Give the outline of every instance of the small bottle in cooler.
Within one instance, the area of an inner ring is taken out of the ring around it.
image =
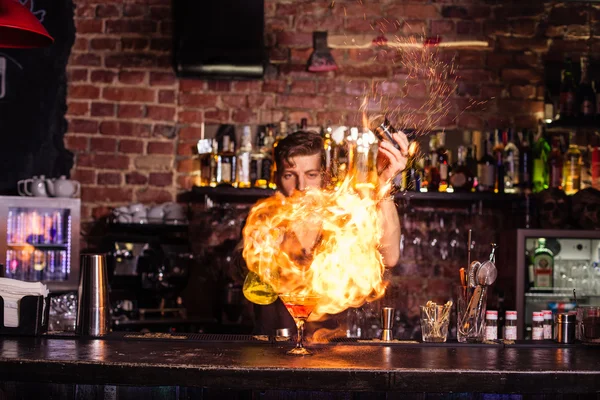
[[[543,323],[543,338],[546,339],[553,339],[553,334],[552,330],[553,326],[553,318],[552,311],[550,310],[544,310],[542,311],[544,320]]]
[[[63,236],[63,216],[61,211],[55,211],[53,214],[53,225],[52,229],[51,234],[53,238],[53,244],[63,244],[64,239]]]
[[[544,336],[544,331],[543,326],[544,320],[543,313],[541,312],[533,312],[532,335],[532,339],[535,340],[543,340]]]
[[[486,313],[485,339],[492,341],[498,339],[498,312],[494,310],[487,310]]]
[[[505,320],[504,333],[503,338],[506,340],[517,340],[517,311],[511,311],[506,311],[505,316]]]

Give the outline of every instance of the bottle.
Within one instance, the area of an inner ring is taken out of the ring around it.
[[[563,176],[563,158],[562,154],[560,150],[560,139],[557,135],[552,138],[552,145],[551,150],[549,154],[547,163],[548,167],[548,186],[551,188],[557,188],[562,190]]]
[[[236,164],[234,149],[234,143],[230,140],[230,136],[223,136],[222,141],[222,149],[219,153],[218,163],[217,168],[217,184],[233,184],[235,180]]]
[[[566,194],[570,195],[574,194],[581,189],[581,180],[582,170],[581,153],[576,143],[574,143],[574,137],[572,133],[569,147],[564,158],[563,177],[563,181],[562,185]]]
[[[550,310],[544,310],[542,311],[543,317],[543,338],[547,340],[549,340],[553,339],[553,320],[552,311]]]
[[[477,149],[478,148],[474,145],[467,147],[466,160],[466,165],[470,175],[471,175],[473,182],[471,191],[476,188],[477,182],[477,170],[478,166],[476,157],[475,157]]]
[[[554,256],[552,251],[546,247],[546,238],[538,238],[538,246],[534,251],[532,259],[534,279],[534,288],[539,289],[551,289],[553,286],[553,276]]]
[[[429,192],[436,192],[439,190],[440,182],[440,176],[439,171],[437,165],[438,161],[437,152],[437,135],[431,135],[429,146],[429,161],[430,163],[428,173],[428,188],[427,188]]]
[[[543,340],[544,335],[543,334],[543,324],[544,318],[542,312],[533,312],[532,335],[532,339],[535,340]]]
[[[465,147],[461,145],[458,149],[458,159],[456,163],[453,167],[450,176],[450,183],[454,191],[459,192],[471,192],[473,185],[473,176],[467,165],[466,159],[467,151]]]
[[[513,140],[513,134],[514,130],[510,129],[503,132],[502,140],[504,145],[503,155],[504,163],[504,187],[506,193],[516,193],[519,186],[519,150]]]
[[[419,153],[419,147],[418,142],[414,141],[410,143],[408,151],[409,156],[408,157],[407,164],[403,173],[403,178],[404,182],[405,190],[409,191],[420,192],[421,186],[421,175],[419,170],[417,157]]]
[[[590,164],[591,174],[590,172],[591,178],[591,187],[595,189],[600,190],[600,146],[594,146],[591,151],[591,160]]]
[[[527,193],[531,192],[532,188],[533,165],[532,150],[530,145],[531,141],[531,133],[526,131],[518,133],[519,139],[519,160],[518,165],[519,187],[522,192]]]
[[[589,77],[589,59],[587,55],[583,55],[580,59],[581,71],[581,76],[579,85],[577,89],[577,100],[579,115],[584,119],[590,120],[594,117],[596,109],[596,94]]]
[[[504,193],[505,186],[505,169],[503,157],[504,151],[504,146],[501,140],[501,134],[499,130],[495,130],[494,139],[494,143],[493,152],[495,160],[495,176],[494,193]]]
[[[493,310],[486,310],[485,340],[493,341],[498,339],[498,312]]]
[[[533,192],[536,193],[548,188],[548,169],[547,160],[551,149],[545,137],[541,124],[540,124],[537,131],[533,148]]]
[[[517,311],[511,311],[506,311],[505,316],[505,321],[503,338],[506,340],[517,340]]]
[[[337,183],[337,161],[334,156],[335,156],[335,143],[331,137],[332,129],[329,123],[328,123],[327,127],[321,129],[321,135],[323,139],[324,145],[325,168],[325,172],[327,179],[327,188],[332,189],[336,187]]]
[[[449,168],[448,153],[445,147],[445,132],[437,132],[437,147],[436,151],[437,155],[437,165],[439,173],[439,186],[438,190],[441,192],[446,192],[448,188],[449,182]]]
[[[560,102],[559,106],[561,119],[566,119],[576,117],[576,90],[572,62],[570,57],[567,57],[564,64],[564,68],[562,71],[560,94]]]
[[[237,167],[236,174],[236,186],[239,188],[247,188],[251,187],[250,167],[252,150],[251,133],[251,127],[246,125],[243,129],[241,141],[241,145],[236,155],[236,163]]]
[[[554,102],[551,96],[550,92],[546,87],[545,91],[544,108],[544,122],[549,123],[553,122],[553,121],[555,117]]]
[[[490,144],[489,135],[483,140],[482,147],[484,150],[483,154],[481,158],[478,162],[478,184],[477,189],[481,192],[493,192],[495,187],[495,161],[494,157],[490,155]]]
[[[280,140],[284,139],[288,134],[288,128],[287,123],[284,119],[279,122],[279,128],[271,149],[270,154],[271,163],[270,168],[271,169],[270,173],[270,177],[268,185],[269,188],[274,189],[277,187],[276,180],[277,173],[276,168],[276,164],[274,156],[274,151],[278,144]]]

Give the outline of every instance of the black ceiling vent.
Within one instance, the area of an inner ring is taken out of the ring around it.
[[[206,79],[261,79],[264,74],[266,59],[264,36],[264,0],[173,0],[174,36],[173,62],[176,75],[182,77],[196,77]]]

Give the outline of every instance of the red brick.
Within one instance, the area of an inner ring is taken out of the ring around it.
[[[164,20],[160,22],[160,33],[164,35],[165,36],[172,36],[173,32],[173,22]]]
[[[136,140],[129,140],[123,139],[119,141],[119,146],[118,148],[120,152],[130,154],[142,154],[143,152],[144,144],[142,141]]]
[[[295,19],[296,21],[295,26],[296,32],[311,32],[319,30],[323,30],[332,33],[339,32],[344,24],[344,20],[341,18],[332,18],[327,15],[318,16],[316,15],[305,14],[303,15],[297,15]]]
[[[168,72],[150,72],[150,85],[155,86],[173,86],[176,82],[176,78],[174,73]]]
[[[99,169],[117,169],[124,170],[129,168],[129,157],[124,155],[98,154],[94,154],[94,160],[95,166]]]
[[[157,23],[153,21],[145,20],[140,20],[122,19],[120,20],[110,20],[106,21],[106,27],[105,29],[106,33],[134,33],[138,34],[149,33],[153,33],[157,32]]]
[[[176,102],[176,98],[175,91],[171,90],[159,90],[158,95],[158,102],[162,104],[173,104]]]
[[[351,80],[345,85],[344,89],[344,93],[351,95],[362,96],[369,92],[370,87],[370,83],[366,81],[360,80]]]
[[[98,7],[94,4],[91,5],[87,4],[78,4],[77,6],[76,4],[75,15],[76,17],[87,18],[94,18],[96,15],[96,7]]]
[[[526,85],[522,86],[511,86],[510,91],[511,95],[513,98],[522,99],[532,99],[536,97],[536,87],[532,85]]]
[[[227,81],[210,81],[208,83],[207,82],[208,90],[212,91],[225,92],[229,92],[231,89],[231,83]]]
[[[78,34],[97,33],[102,33],[103,21],[94,19],[76,19],[75,24],[76,30]]]
[[[77,181],[81,184],[91,184],[95,183],[96,179],[96,172],[94,169],[90,169],[74,168],[71,173],[70,178]]]
[[[90,41],[90,45],[91,49],[96,50],[116,50],[119,42],[117,39],[107,38],[95,38]]]
[[[75,51],[84,51],[88,50],[89,43],[88,39],[80,37],[76,38],[72,48]]]
[[[103,134],[118,136],[125,136],[146,137],[150,136],[150,125],[134,123],[114,121],[103,121],[100,125],[99,131]]]
[[[93,70],[91,73],[91,81],[93,82],[106,83],[112,83],[115,79],[117,74],[115,72],[106,70]]]
[[[336,95],[331,97],[331,103],[330,108],[334,110],[353,110],[358,112],[360,106],[363,99],[356,96],[340,96]]]
[[[148,177],[144,175],[137,172],[132,172],[127,174],[126,173],[125,179],[127,184],[138,185],[143,185],[147,183],[148,181]]]
[[[544,51],[548,49],[549,40],[545,38],[535,38],[499,37],[498,42],[499,48],[505,51]]]
[[[461,70],[457,72],[458,75],[457,80],[459,81],[482,82],[487,82],[491,81],[494,77],[494,75],[491,71],[487,71],[482,69],[464,69],[466,70]]]
[[[88,151],[88,138],[84,136],[74,136],[70,134],[65,136],[65,147],[70,150],[75,151]]]
[[[173,121],[175,117],[176,111],[177,110],[173,107],[149,106],[147,106],[147,113],[146,117],[153,120],[166,121]]]
[[[402,28],[402,32],[407,35],[414,34],[421,35],[427,31],[427,22],[422,20],[408,20],[404,22]]]
[[[353,77],[369,78],[382,77],[389,77],[389,68],[385,65],[377,64],[375,65],[351,66],[344,66],[344,68],[338,71],[339,75]]]
[[[96,15],[101,18],[116,17],[120,16],[121,14],[121,9],[115,5],[111,4],[99,4],[96,10]]]
[[[87,115],[90,107],[88,103],[84,102],[80,102],[70,101],[66,104],[68,104],[67,109],[67,115],[78,116],[80,116]]]
[[[412,112],[420,110],[421,111],[429,111],[423,108],[426,103],[428,99],[403,98],[397,98],[399,97],[390,99],[389,104],[390,107],[399,111],[400,112]]]
[[[144,6],[139,4],[125,4],[123,11],[123,15],[127,17],[136,17],[145,16],[147,13],[147,7]]]
[[[324,111],[322,112],[318,112],[317,115],[317,121],[321,121],[325,122],[329,125],[330,124],[336,125],[338,124],[342,124],[344,121],[345,116],[343,112],[331,111]]]
[[[260,95],[248,95],[248,106],[251,108],[272,108],[274,105],[274,100],[272,96],[262,95],[258,94]]]
[[[431,34],[434,35],[442,35],[455,32],[454,31],[454,22],[450,20],[434,20],[430,22],[431,30]]]
[[[483,29],[481,22],[469,21],[458,21],[456,24],[456,33],[459,35],[477,35],[482,33]]]
[[[311,125],[315,123],[316,123],[313,119],[311,113],[306,111],[294,111],[289,113],[288,117],[288,121],[291,123],[297,123],[298,125],[301,123],[302,119],[307,119],[308,124]]]
[[[133,201],[133,193],[132,189],[119,187],[112,188],[110,187],[98,187],[84,186],[82,188],[81,195],[82,201],[91,203],[106,202],[125,203]]]
[[[150,50],[162,52],[166,52],[170,50],[172,47],[172,39],[168,38],[152,38],[150,42]]]
[[[103,98],[107,100],[118,101],[145,102],[152,102],[155,100],[156,94],[155,90],[150,89],[138,88],[122,88],[108,87],[103,89]]]
[[[539,16],[545,13],[543,2],[537,2],[537,1],[532,4],[527,4],[527,2],[519,2],[519,4],[514,4],[508,3],[494,9],[494,19],[499,20],[504,20],[509,18],[522,17],[530,17]]]
[[[438,8],[433,5],[407,4],[402,4],[400,5],[395,5],[388,9],[386,13],[389,18],[407,19],[414,18],[428,19],[439,18],[440,14]]]
[[[173,174],[172,172],[164,173],[157,173],[151,172],[149,175],[149,184],[153,186],[157,186],[161,187],[170,186],[173,184]]]
[[[179,129],[177,126],[162,124],[155,124],[152,131],[153,136],[161,136],[167,138],[172,139],[176,137]]]
[[[87,81],[88,77],[88,70],[86,69],[69,68],[67,71],[67,78],[69,82],[82,82]]]
[[[498,108],[501,113],[523,114],[543,113],[543,101],[513,100],[501,99],[498,102]]]
[[[68,132],[81,133],[98,133],[98,122],[93,120],[79,119],[71,119],[68,124],[69,126]]]
[[[197,153],[197,141],[194,141],[190,142],[179,142],[177,146],[177,155],[180,156],[187,156],[191,157],[196,155]]]
[[[316,82],[314,81],[293,81],[290,88],[291,93],[308,94],[312,94],[316,93]]]
[[[126,84],[139,84],[145,81],[146,76],[146,72],[140,71],[120,71],[119,74],[119,82]]]
[[[104,206],[101,206],[97,207],[93,207],[91,214],[92,218],[96,221],[108,217],[112,212],[112,208],[110,207]]]
[[[146,108],[144,105],[134,104],[119,104],[117,113],[118,117],[123,118],[141,118],[145,117],[146,113]]]
[[[147,154],[173,154],[174,152],[174,146],[172,142],[149,142],[147,148]]]
[[[504,69],[501,74],[502,78],[505,82],[518,83],[535,83],[539,82],[543,79],[542,72],[530,69]]]
[[[234,109],[232,115],[232,121],[236,123],[240,123],[251,124],[258,123],[258,118],[257,113],[251,110],[243,109]]]
[[[144,203],[161,203],[170,202],[174,200],[173,195],[169,192],[165,190],[153,189],[147,188],[143,188],[136,191],[136,201]]]
[[[177,121],[180,123],[200,123],[204,121],[203,114],[201,111],[189,110],[183,110],[178,112]]]
[[[507,36],[511,34],[511,30],[510,22],[506,20],[487,20],[484,26],[484,33],[488,35]]]
[[[229,120],[229,114],[230,114],[228,110],[206,110],[204,114],[205,120],[207,122],[217,122],[221,123],[228,122]]]
[[[426,84],[423,82],[406,82],[402,89],[402,93],[409,97],[414,98],[424,98],[428,96],[428,90]]]
[[[458,81],[456,93],[460,96],[479,96],[480,92],[480,88],[478,84],[477,83],[459,82]]]
[[[178,137],[181,139],[200,139],[201,137],[201,132],[202,134],[201,128],[197,127],[192,127],[188,126],[186,127],[182,127],[179,131]]]
[[[97,178],[97,183],[100,185],[121,185],[122,183],[122,174],[118,173],[111,173],[99,172]]]
[[[277,39],[277,44],[281,46],[301,46],[308,47],[312,45],[312,33],[282,32],[278,32],[276,35]]]
[[[537,21],[533,19],[519,19],[511,21],[512,31],[514,35],[523,36],[531,36],[535,35],[537,26]]]
[[[199,167],[199,163],[197,159],[198,158],[189,158],[187,159],[183,159],[178,161],[177,164],[177,171],[180,172],[190,173],[193,172],[198,171]]]
[[[101,66],[101,57],[97,55],[88,53],[82,54],[73,54],[69,61],[70,66]]]
[[[232,90],[235,92],[260,92],[262,88],[262,81],[234,81],[233,84]]]
[[[453,105],[457,108],[459,112],[467,111],[470,112],[475,112],[481,114],[485,111],[492,112],[496,112],[496,100],[480,100],[469,98],[460,98],[452,100]]]
[[[117,143],[116,139],[108,138],[103,138],[101,137],[99,138],[94,137],[90,139],[90,151],[111,152],[115,152]]]
[[[577,6],[575,3],[563,6],[554,6],[549,14],[548,21],[550,25],[585,25],[588,21],[588,7],[584,5]]]
[[[152,6],[151,8],[150,6],[150,15],[152,19],[159,20],[163,20],[170,19],[171,17],[171,7],[156,6]]]
[[[206,90],[206,82],[201,80],[180,79],[180,90],[183,92],[201,92],[205,90]]]
[[[287,108],[306,108],[315,109],[324,108],[327,103],[327,98],[322,96],[293,95],[282,95],[277,98],[277,106]]]
[[[193,94],[185,93],[181,93],[179,97],[180,102],[178,103],[182,106],[208,107],[214,107],[217,103],[217,99],[218,99],[216,95]]]
[[[484,122],[480,116],[476,114],[466,113],[462,113],[458,118],[458,127],[462,128],[473,129],[484,129]]]
[[[145,53],[121,53],[123,54],[109,55],[105,56],[105,63],[106,67],[111,68],[146,68],[153,67],[157,65],[157,56],[153,54]]]
[[[502,97],[503,93],[505,90],[504,86],[498,85],[483,85],[481,88],[481,98],[485,99],[490,98]]]
[[[121,40],[121,44],[122,50],[144,50],[148,48],[149,46],[149,40],[145,38],[122,38]]]
[[[195,177],[187,175],[180,175],[182,176],[178,176],[176,181],[177,183],[177,188],[181,190],[190,190],[194,187],[193,186],[197,185]]]
[[[224,108],[232,107],[230,108],[242,108],[247,107],[247,99],[245,95],[222,95],[221,98],[222,103],[226,106],[228,106]]]
[[[103,117],[107,116],[111,117],[115,115],[116,107],[117,106],[113,103],[101,103],[93,102],[91,106],[91,116]]]
[[[264,81],[262,89],[263,92],[283,93],[285,89],[285,82],[283,81],[276,81],[272,80],[270,81]]]

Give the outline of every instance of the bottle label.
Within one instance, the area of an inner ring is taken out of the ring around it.
[[[535,340],[543,340],[543,327],[533,327],[532,332],[532,339]]]
[[[549,170],[550,177],[549,178],[549,187],[554,188],[560,188],[562,184],[562,170],[559,166],[555,165],[551,165],[550,169]]]
[[[232,182],[232,167],[230,163],[225,163],[224,161],[221,165],[221,182],[230,183]]]
[[[485,339],[488,340],[497,340],[497,326],[486,326],[485,331]]]
[[[543,326],[543,335],[544,339],[552,339],[552,325],[547,324]]]
[[[495,169],[494,165],[480,164],[478,167],[478,175],[479,175],[478,179],[479,185],[480,185],[486,188],[493,188],[495,184]]]
[[[594,111],[593,102],[588,98],[584,99],[583,100],[581,106],[581,113],[585,116],[589,116],[594,115]]]
[[[451,185],[455,188],[461,188],[465,185],[467,180],[465,174],[461,172],[455,172],[457,173],[453,173],[450,179]]]
[[[447,164],[443,163],[439,166],[440,175],[440,179],[446,181],[447,181],[448,177],[448,168]]]
[[[515,326],[505,326],[504,335],[504,339],[509,340],[517,340],[517,327]]]

